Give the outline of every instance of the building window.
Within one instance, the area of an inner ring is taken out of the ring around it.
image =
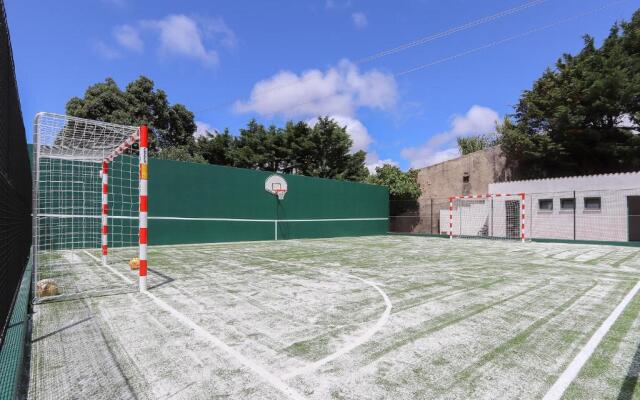
[[[568,211],[573,211],[575,208],[575,199],[573,198],[563,198],[561,199],[560,200],[560,204],[561,210]]]
[[[468,174],[466,172],[463,176],[463,183],[469,183],[469,178],[470,178]]]
[[[539,210],[546,211],[552,211],[553,209],[553,199],[539,199]]]
[[[590,211],[600,211],[601,209],[601,198],[599,197],[585,197],[584,200],[584,206],[585,210]]]

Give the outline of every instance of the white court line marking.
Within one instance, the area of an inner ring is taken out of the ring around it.
[[[348,222],[353,221],[376,221],[389,220],[385,217],[357,218],[338,218],[316,219],[251,219],[204,217],[176,217],[154,216],[148,216],[148,219],[153,220],[165,220],[188,221],[210,221],[243,222],[274,223],[273,222],[285,223],[292,222],[339,222],[344,221]],[[89,218],[98,219],[102,218],[102,215],[83,215],[42,213],[37,215],[40,217],[57,218]],[[109,215],[107,219],[123,219],[136,220],[140,218],[137,216],[114,216]]]
[[[564,371],[558,378],[554,384],[544,396],[543,400],[557,400],[561,398],[565,391],[577,376],[584,365],[588,360],[599,344],[629,303],[640,289],[640,280],[636,284],[623,299],[593,335],[587,343]]]
[[[110,270],[113,273],[118,276],[126,282],[130,284],[134,284],[134,281],[122,274],[118,271],[107,264],[102,264],[101,260],[96,257],[90,253],[86,250],[83,250],[83,252],[93,259],[99,263],[100,263],[100,266],[103,266]]]
[[[220,349],[224,351],[237,361],[257,374],[265,380],[268,384],[284,393],[290,398],[296,400],[304,400],[304,397],[277,377],[268,371],[261,365],[255,361],[246,357],[200,326],[183,314],[148,291],[143,292],[147,296],[163,309],[168,312],[177,319]],[[115,272],[126,280],[128,279],[112,268],[108,267],[111,271]],[[101,260],[87,252],[88,255],[99,262]]]
[[[347,273],[339,272],[338,273],[361,281],[369,285],[377,290],[383,299],[386,307],[383,313],[376,323],[371,327],[362,335],[347,343],[337,351],[323,358],[303,367],[292,370],[283,374],[282,379],[288,379],[292,377],[310,372],[319,368],[323,365],[332,361],[340,357],[368,341],[385,325],[389,318],[392,307],[392,303],[386,293],[375,283]],[[244,256],[287,265],[295,265],[305,267],[310,267],[304,264],[293,262],[270,259],[265,257],[243,254]]]

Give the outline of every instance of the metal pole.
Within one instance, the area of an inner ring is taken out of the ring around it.
[[[148,128],[146,124],[139,127],[139,264],[139,290],[142,292],[146,291],[147,271],[148,266],[147,257],[148,233],[147,219],[148,215]]]
[[[33,287],[34,289],[38,280],[39,254],[39,232],[38,209],[39,195],[40,159],[40,143],[39,124],[42,117],[42,113],[37,113],[34,121],[33,144],[33,157],[32,161],[33,169],[33,180],[32,211],[32,265]]]
[[[576,207],[578,203],[578,202],[576,199],[576,192],[574,189],[573,194],[573,240],[576,240]]]
[[[493,237],[494,235],[494,199],[495,198],[491,197],[491,228],[490,237]]]
[[[433,234],[433,198],[431,198],[430,201],[430,233]]]

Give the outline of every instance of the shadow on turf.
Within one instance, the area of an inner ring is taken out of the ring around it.
[[[44,335],[39,337],[32,340],[32,343],[34,343],[59,333],[63,331],[71,328],[75,326],[79,325],[92,319],[92,317],[88,317],[70,324],[63,327],[57,330]]]
[[[640,345],[636,351],[634,355],[631,363],[627,372],[621,388],[619,393],[616,400],[631,400],[634,396],[638,382],[638,380],[640,373]]]
[[[148,268],[148,270],[159,276],[164,279],[163,280],[163,281],[149,287],[148,289],[154,289],[161,286],[172,282],[176,280],[175,279],[154,269]]]

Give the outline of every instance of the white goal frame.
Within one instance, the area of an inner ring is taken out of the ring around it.
[[[509,239],[518,239],[524,243],[526,239],[525,229],[526,225],[526,208],[525,204],[526,198],[526,193],[518,193],[514,194],[487,194],[467,195],[453,196],[449,198],[449,239],[456,237],[481,237],[496,238],[491,228],[491,234],[483,235],[479,233],[472,233],[470,234],[463,232],[463,217],[460,211],[456,222],[456,210],[460,210],[461,204],[466,201],[470,207],[474,201],[484,205],[486,201],[491,201],[491,217],[493,220],[493,202],[504,200],[517,200],[519,203],[519,221],[517,225],[519,230],[518,235],[509,235],[505,226],[505,238]],[[480,219],[485,217],[480,211],[478,215]],[[486,224],[483,220],[479,224]]]
[[[129,242],[137,245],[137,255],[139,259],[138,284],[139,291],[146,291],[148,267],[147,257],[148,227],[147,220],[148,210],[148,128],[145,124],[138,127],[113,124],[104,122],[45,112],[38,112],[34,120],[32,164],[33,168],[33,247],[34,283],[38,282],[38,270],[46,264],[39,254],[55,247],[43,239],[41,229],[47,229],[47,219],[60,220],[74,218],[74,215],[48,214],[47,203],[48,190],[58,189],[59,193],[55,199],[56,204],[65,204],[58,209],[68,208],[74,210],[76,206],[72,197],[70,207],[66,203],[70,202],[65,195],[74,190],[75,185],[80,185],[82,191],[89,186],[86,193],[92,193],[92,198],[100,198],[100,204],[96,207],[95,201],[91,201],[90,208],[87,212],[82,214],[81,225],[87,221],[101,221],[97,224],[93,222],[87,223],[87,229],[99,226],[99,232],[95,232],[92,237],[99,235],[99,248],[101,255],[101,264],[109,269],[113,269],[108,265],[109,241],[109,220],[126,219],[133,220],[128,229],[134,229],[137,218],[137,240]],[[137,203],[129,203],[131,207],[136,207],[137,213],[130,217],[109,216],[109,168],[122,154],[134,152],[128,155],[128,171],[137,170],[137,184],[133,181],[128,184]],[[75,233],[72,232],[70,250],[86,251],[99,249],[86,246],[96,240],[88,239],[75,244]],[[81,175],[85,179],[91,179],[87,173],[95,170],[95,189],[101,192],[94,193],[94,184],[83,184],[82,178],[77,179],[76,174]],[[66,227],[57,228],[54,222],[51,237],[56,233],[65,233]],[[45,170],[47,165],[64,165],[53,172]],[[45,180],[52,177],[60,179],[60,183]],[[137,160],[135,162],[135,152],[134,147],[137,143]],[[84,165],[75,169],[74,165]],[[133,189],[137,189],[136,197]]]

